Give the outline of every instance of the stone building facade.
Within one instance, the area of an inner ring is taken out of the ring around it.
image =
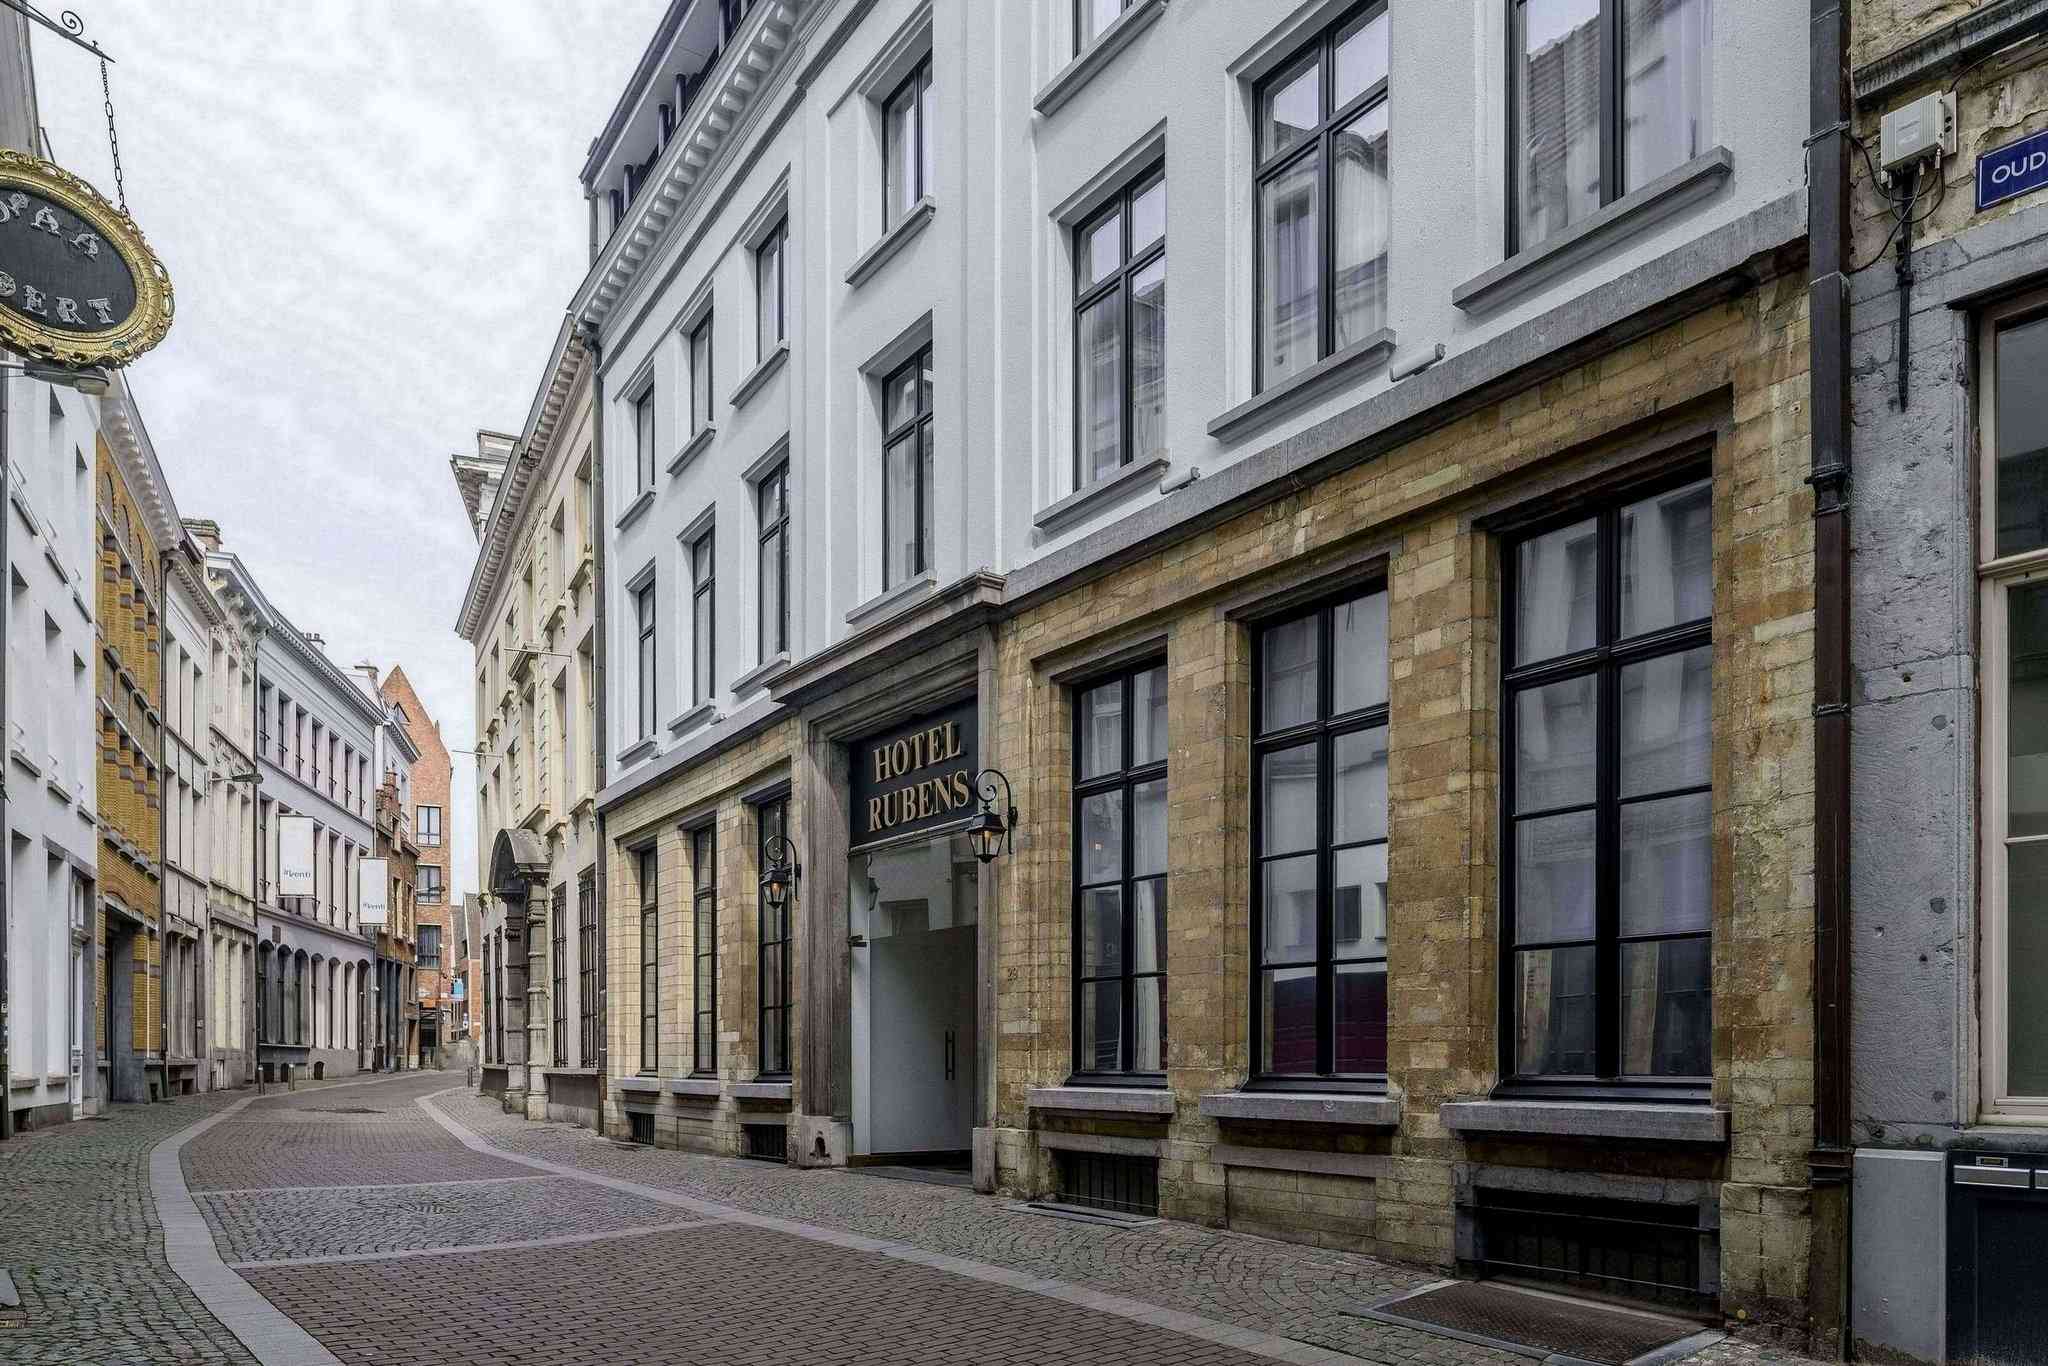
[[[416,970],[420,1065],[445,1065],[447,1047],[457,1034],[452,984],[460,970],[455,961],[459,937],[450,908],[454,809],[451,800],[452,763],[437,720],[429,714],[402,667],[394,666],[380,683],[380,695],[403,715],[403,730],[419,756],[411,765],[410,827],[417,850],[415,898],[418,925]]]

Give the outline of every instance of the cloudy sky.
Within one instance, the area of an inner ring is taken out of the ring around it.
[[[653,0],[68,0],[108,53],[129,208],[172,274],[178,312],[166,343],[131,369],[131,384],[182,515],[213,518],[274,601],[303,629],[323,633],[336,663],[403,664],[454,748],[471,746],[470,648],[452,630],[476,551],[447,463],[482,427],[518,431],[586,256],[586,213],[575,172],[664,8]],[[98,67],[90,55],[39,29],[34,52],[43,121],[57,159],[114,197]],[[456,755],[454,887],[474,889],[474,796],[467,758]]]

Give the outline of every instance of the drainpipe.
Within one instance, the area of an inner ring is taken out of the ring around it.
[[[594,619],[592,743],[594,747],[593,784],[596,791],[604,789],[606,774],[606,744],[607,564],[605,550],[604,452],[605,406],[600,341],[593,328],[582,333],[591,369],[593,389],[592,527]],[[596,823],[597,981],[599,1031],[597,1045],[598,1092],[597,1133],[604,1134],[604,1097],[608,1095],[609,1059],[608,959],[608,852],[605,813],[594,805]]]
[[[260,1049],[262,1001],[255,987],[255,954],[261,952],[262,870],[263,837],[260,817],[261,795],[261,765],[265,758],[261,736],[263,721],[260,682],[260,647],[264,632],[260,626],[252,634],[251,671],[251,771],[255,776],[251,786],[252,881],[250,891],[252,929],[255,937],[250,974],[244,981],[254,1005],[254,1014],[245,1012],[246,1037],[249,1043],[249,1068],[261,1090]]]
[[[14,1131],[11,1104],[11,1078],[9,1067],[11,1047],[9,1027],[10,987],[7,866],[11,857],[11,827],[9,823],[5,765],[7,748],[11,745],[7,688],[8,608],[12,594],[0,595],[0,837],[6,837],[8,857],[0,858],[0,1142],[10,1138]],[[11,378],[0,375],[0,480],[11,484],[8,439]],[[5,493],[0,491],[0,566],[8,565],[8,532],[11,520],[4,506]],[[85,1070],[81,1068],[79,1086],[84,1087]]]
[[[1850,867],[1849,477],[1851,468],[1849,310],[1850,103],[1847,82],[1850,23],[1848,0],[1811,0],[1809,169],[1811,484],[1814,490],[1815,622],[1815,792],[1814,1147],[1808,1158],[1814,1241],[1809,1272],[1815,1351],[1841,1356],[1848,1345],[1850,1202]]]
[[[171,1057],[169,1045],[170,999],[170,868],[168,848],[171,751],[173,744],[169,721],[164,709],[168,698],[169,624],[168,578],[175,551],[159,551],[158,645],[159,805],[159,918],[158,923],[161,1102],[171,1100]]]

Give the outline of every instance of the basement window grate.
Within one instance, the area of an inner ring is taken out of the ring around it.
[[[654,1116],[649,1113],[627,1112],[629,1138],[634,1142],[651,1145],[654,1141]]]
[[[749,1124],[742,1126],[744,1138],[744,1155],[749,1158],[767,1161],[786,1162],[788,1158],[787,1128],[783,1125]]]
[[[1486,1275],[1534,1280],[1697,1311],[1712,1308],[1711,1298],[1700,1290],[1702,1243],[1715,1235],[1700,1227],[1699,1207],[1529,1192],[1481,1189],[1478,1193],[1477,1221],[1480,1270]]]
[[[1158,1214],[1158,1162],[1156,1158],[1061,1150],[1055,1153],[1058,1188],[1055,1198],[1062,1203],[1124,1214],[1154,1216]]]

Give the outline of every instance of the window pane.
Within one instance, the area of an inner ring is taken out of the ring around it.
[[[708,592],[695,597],[693,609],[693,697],[698,703],[707,700],[711,696],[712,642],[712,599]]]
[[[1083,231],[1078,277],[1084,287],[1100,282],[1118,269],[1122,262],[1122,218],[1120,213],[1113,211]]]
[[[1141,252],[1162,236],[1165,230],[1166,182],[1161,178],[1133,197],[1131,208],[1131,246],[1134,253]]]
[[[1623,67],[1624,189],[1636,190],[1706,151],[1711,143],[1711,6],[1708,0],[1623,0]]]
[[[781,519],[784,509],[785,482],[782,471],[778,471],[762,479],[757,487],[757,512],[761,526],[765,528]]]
[[[2048,843],[2008,846],[2005,966],[2007,998],[2007,1089],[2013,1096],[2048,1097]]]
[[[764,359],[782,337],[780,273],[781,242],[778,236],[772,238],[759,249],[756,262],[757,306],[757,335],[759,342],[760,358]]]
[[[1517,118],[1521,141],[1517,171],[1521,248],[1530,247],[1598,209],[1602,202],[1600,137],[1602,48],[1599,0],[1523,0],[1517,7]]]
[[[1705,1076],[1710,1070],[1711,1028],[1710,939],[1701,937],[1659,942],[1624,944],[1621,949],[1622,995],[1620,1033],[1622,1074],[1632,1076]]]
[[[1388,699],[1387,620],[1387,594],[1376,593],[1333,608],[1333,714],[1341,714],[1385,703]]]
[[[1631,505],[1620,512],[1621,636],[1628,637],[1712,616],[1711,480],[1701,481]]]
[[[1316,201],[1317,158],[1312,152],[1259,187],[1261,272],[1260,349],[1262,386],[1269,387],[1319,360],[1321,259]]]
[[[913,364],[898,371],[886,382],[884,394],[884,429],[892,432],[918,414],[920,387],[919,367]]]
[[[1260,122],[1260,158],[1264,159],[1300,142],[1320,124],[1321,115],[1319,54],[1312,53],[1304,58],[1297,70],[1273,78],[1266,87]]]
[[[1333,800],[1332,843],[1341,844],[1387,838],[1387,730],[1382,726],[1337,737],[1333,743]]]
[[[935,437],[933,425],[928,422],[920,427],[920,455],[918,476],[921,490],[919,521],[919,539],[916,547],[914,573],[922,573],[930,567],[930,558],[933,542],[932,531],[934,512],[933,484],[935,463]]]
[[[1163,778],[1132,786],[1133,826],[1132,877],[1142,877],[1167,873],[1167,787]]]
[[[1517,955],[1516,1014],[1516,1073],[1523,1075],[1565,1074],[1590,1076],[1595,1070],[1595,1041],[1594,948],[1584,947],[1524,951]]]
[[[887,539],[884,550],[884,587],[891,587],[917,575],[917,482],[919,475],[918,442],[914,434],[891,445],[884,454],[884,521]]]
[[[1261,634],[1261,732],[1271,732],[1315,720],[1318,714],[1317,671],[1319,656],[1318,618],[1314,615],[1265,629]]]
[[[913,83],[908,85],[889,101],[885,111],[885,181],[884,228],[894,224],[917,199],[915,179],[917,92]]]
[[[936,109],[934,87],[930,71],[926,70],[920,77],[920,97],[918,120],[920,143],[919,183],[917,188],[919,197],[930,194],[933,190],[936,141],[934,131]]]
[[[1133,459],[1143,459],[1166,452],[1164,409],[1166,329],[1166,265],[1163,257],[1133,275],[1130,287],[1130,343],[1132,356],[1131,409]]]
[[[1079,1039],[1078,1063],[1084,1069],[1109,1072],[1122,1070],[1121,1045],[1121,982],[1112,980],[1085,982],[1080,985],[1080,1018],[1077,1024]]]
[[[1077,50],[1086,46],[1115,20],[1126,6],[1128,0],[1078,0],[1079,30],[1077,34]]]
[[[1595,815],[1591,811],[1519,822],[1515,826],[1515,925],[1518,944],[1591,939],[1595,932],[1594,876],[1595,872]]]
[[[1515,664],[1526,664],[1590,648],[1597,642],[1597,524],[1590,519],[1524,541],[1517,549]]]
[[[1591,802],[1596,794],[1598,711],[1596,678],[1587,675],[1525,690],[1515,695],[1515,810],[1529,812]]]
[[[1077,381],[1076,408],[1079,420],[1080,455],[1078,477],[1084,487],[1118,470],[1122,454],[1123,369],[1120,324],[1123,302],[1121,289],[1115,289],[1077,315]]]
[[[1080,754],[1078,758],[1078,778],[1084,780],[1119,770],[1122,765],[1123,687],[1120,679],[1088,690],[1079,699]]]
[[[708,320],[690,336],[690,353],[692,417],[691,429],[693,436],[709,422],[711,410],[711,359],[709,338],[710,325]]]
[[[1355,19],[1337,34],[1335,45],[1334,88],[1331,104],[1333,111],[1340,109],[1386,76],[1388,72],[1388,20],[1387,11],[1383,10],[1369,19]]]
[[[1313,961],[1316,955],[1316,857],[1309,855],[1270,862],[1263,866],[1263,920],[1262,961],[1266,964]]]
[[[1628,797],[1708,784],[1710,777],[1711,747],[1711,647],[1705,646],[1631,665],[1621,669],[1620,795]]]
[[[1080,820],[1080,854],[1079,881],[1085,885],[1116,880],[1122,876],[1123,862],[1122,849],[1123,793],[1116,791],[1085,797],[1082,802]]]
[[[1082,896],[1080,963],[1082,976],[1112,975],[1122,972],[1122,893],[1117,887],[1085,891]]]
[[[1381,1073],[1387,1069],[1387,975],[1384,963],[1338,965],[1334,972],[1334,1071],[1340,1074]]]
[[[2008,638],[2008,672],[2006,698],[2008,790],[2006,836],[2048,835],[2048,582],[2011,587],[2007,592]]]
[[[1385,325],[1388,274],[1389,212],[1388,167],[1388,108],[1384,100],[1336,133],[1334,141],[1334,345],[1340,349],[1369,337]]]
[[[1167,702],[1165,668],[1156,667],[1134,675],[1132,682],[1133,708],[1133,752],[1130,763],[1134,767],[1161,761],[1167,757]]]
[[[779,532],[761,543],[759,575],[760,589],[759,613],[760,651],[764,660],[782,650],[786,642],[783,628],[782,537]]]
[[[1313,1073],[1317,1066],[1316,978],[1314,968],[1302,967],[1267,971],[1261,974],[1262,1051],[1261,1070],[1269,1074]]]
[[[1131,1067],[1139,1071],[1162,1071],[1166,1035],[1165,982],[1162,977],[1136,979],[1132,984],[1134,1013]]]
[[[1702,794],[1623,805],[1620,814],[1620,922],[1623,935],[1645,935],[1709,929],[1712,795]]]
[[[1138,972],[1161,972],[1166,966],[1166,926],[1168,899],[1166,878],[1137,882],[1133,887],[1132,970]]]
[[[1317,839],[1318,791],[1317,747],[1312,743],[1265,755],[1261,764],[1262,808],[1261,849],[1268,855],[1315,848]]]
[[[1334,857],[1334,882],[1332,902],[1332,957],[1337,959],[1385,956],[1387,949],[1387,844],[1377,844],[1338,851]]]
[[[1996,338],[1994,417],[1996,445],[1997,555],[2002,557],[2048,545],[2048,316],[2000,329]]]

